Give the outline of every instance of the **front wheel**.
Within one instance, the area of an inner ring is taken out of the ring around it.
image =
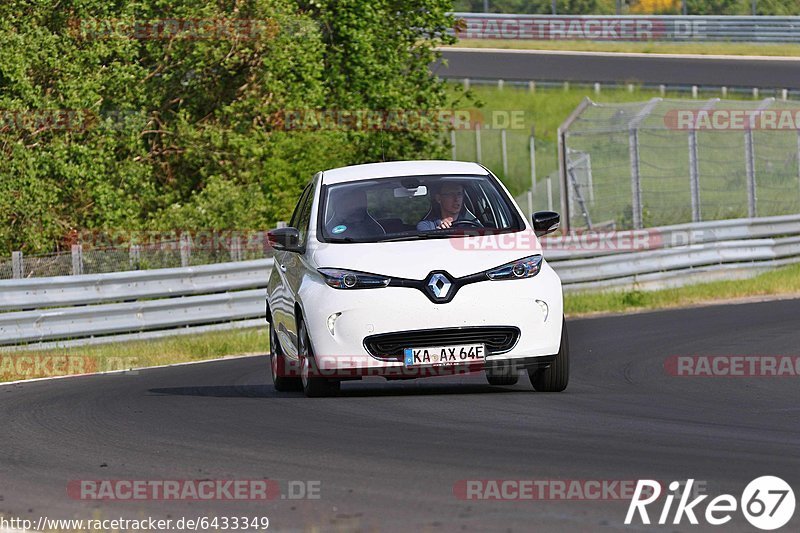
[[[530,379],[534,389],[539,392],[560,392],[566,389],[569,379],[569,340],[565,321],[562,321],[561,345],[558,353],[549,367],[542,369],[532,369],[528,371]]]
[[[279,343],[274,326],[271,322],[269,334],[270,338],[270,368],[272,380],[275,390],[279,392],[283,392],[300,390],[301,386],[301,379],[297,377],[297,372],[291,373],[285,357]]]
[[[298,334],[299,346],[299,354],[301,361],[301,379],[303,391],[307,397],[322,397],[334,395],[340,390],[340,382],[335,380],[319,377],[315,359],[306,328],[305,323],[301,321]]]

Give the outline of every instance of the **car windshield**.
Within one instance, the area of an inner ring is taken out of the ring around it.
[[[358,181],[326,186],[323,190],[322,206],[318,229],[324,242],[371,242],[433,238],[445,238],[469,234],[479,234],[518,231],[525,227],[516,209],[494,179],[488,176],[411,176]]]

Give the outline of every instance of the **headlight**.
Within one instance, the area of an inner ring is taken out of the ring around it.
[[[487,277],[491,280],[522,279],[535,276],[539,273],[543,257],[540,255],[534,255],[529,257],[518,260],[487,271]]]
[[[338,289],[362,289],[386,287],[390,281],[389,277],[382,276],[360,272],[338,269],[326,268],[318,269],[318,271],[323,277],[326,283],[331,287]]]

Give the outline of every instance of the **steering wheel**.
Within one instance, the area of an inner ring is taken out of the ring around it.
[[[467,226],[469,227],[480,228],[484,227],[479,222],[471,220],[459,220],[452,223],[451,227]]]

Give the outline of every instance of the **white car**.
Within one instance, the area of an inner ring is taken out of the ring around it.
[[[559,214],[551,212],[536,212],[529,223],[498,178],[477,163],[441,161],[411,161],[369,164],[318,172],[303,191],[288,227],[269,231],[269,240],[274,249],[274,264],[268,284],[267,314],[270,330],[272,380],[277,391],[303,389],[307,397],[336,394],[342,381],[370,376],[403,379],[485,370],[490,385],[514,385],[521,370],[526,370],[536,391],[563,391],[568,384],[569,353],[560,279],[544,259],[538,237],[559,228]]]

